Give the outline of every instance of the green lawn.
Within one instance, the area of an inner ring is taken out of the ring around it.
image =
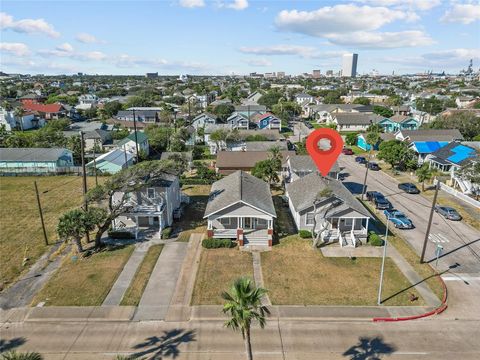
[[[37,181],[48,239],[50,244],[57,242],[56,228],[59,217],[66,211],[82,204],[82,178],[77,176],[44,176],[40,177],[0,177],[0,226],[1,230],[0,249],[0,285],[8,285],[31,266],[49,247],[44,244],[44,239],[39,216],[34,187],[34,181]],[[94,187],[94,178],[88,178],[89,187]],[[25,267],[21,265],[25,256],[29,259]]]
[[[221,293],[229,288],[235,279],[243,276],[247,276],[253,279],[253,272],[252,257],[250,253],[239,251],[238,248],[228,249],[208,249],[202,248],[201,258],[197,275],[191,303],[194,305],[217,305],[222,304]]]
[[[65,258],[60,268],[56,271],[52,277],[36,296],[32,302],[32,307],[44,301],[46,306],[97,306],[101,305],[134,249],[135,248],[131,245],[110,250],[104,250],[83,259],[80,255],[77,260],[72,258],[72,254]]]
[[[279,245],[273,247],[272,251],[262,253],[262,267],[265,286],[269,291],[269,297],[273,304],[280,305],[376,305],[381,258],[357,258],[353,260],[347,257],[343,258],[325,258],[320,251],[312,249],[311,241],[302,239],[295,235],[289,237],[282,239]],[[384,305],[412,305],[409,299],[409,294],[413,293],[420,298],[413,305],[425,305],[414,288],[400,292],[412,286],[391,260],[387,258],[385,269],[383,299],[392,296]]]
[[[163,248],[164,244],[157,244],[159,245],[154,245],[149,248],[148,251],[138,269],[130,285],[121,301],[120,305],[131,306],[137,306],[139,303],[143,293],[154,267]]]
[[[355,145],[353,146],[349,146],[347,147],[351,148],[355,155],[366,155],[367,153],[366,151]]]

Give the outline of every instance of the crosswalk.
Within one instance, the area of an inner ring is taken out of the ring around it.
[[[440,234],[429,234],[429,240],[433,243],[447,243],[450,241],[444,235]]]

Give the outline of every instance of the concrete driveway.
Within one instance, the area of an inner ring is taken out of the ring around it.
[[[439,270],[445,270],[456,264],[456,268],[451,270],[456,273],[463,273],[473,275],[480,275],[480,232],[463,222],[455,222],[447,220],[435,213],[430,233],[436,241],[441,241],[444,250],[439,262]],[[382,192],[391,202],[395,208],[405,213],[414,223],[416,229],[406,230],[400,230],[402,235],[419,254],[421,253],[431,207],[431,201],[420,195],[407,194],[398,189],[396,180],[381,171],[369,171],[367,183],[367,190],[374,190]],[[339,166],[346,168],[342,171],[348,174],[343,183],[355,194],[361,194],[365,170],[365,166],[355,163],[354,156],[340,155],[339,160]],[[426,260],[435,261],[435,251],[436,243],[429,241],[426,253]],[[459,203],[459,207],[467,205]]]

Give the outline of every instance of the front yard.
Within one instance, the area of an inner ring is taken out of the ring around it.
[[[276,305],[376,305],[381,262],[381,258],[325,258],[320,251],[312,249],[310,241],[299,238],[297,234],[283,239],[279,245],[273,247],[272,251],[262,253],[262,267],[265,286],[269,291],[270,300]],[[414,288],[400,292],[412,286],[391,260],[387,259],[385,269],[383,299],[398,293],[383,304],[388,305],[425,305]],[[412,293],[420,299],[415,302],[411,303],[408,296]]]
[[[113,249],[101,251],[85,258],[71,254],[65,258],[61,266],[48,282],[36,296],[32,302],[32,307],[44,301],[46,306],[98,306],[102,304],[122,269],[133,251],[134,247],[131,245]]]
[[[247,276],[253,279],[253,272],[252,257],[250,253],[239,251],[238,248],[228,249],[223,248],[219,249],[206,249],[202,248],[201,258],[199,268],[196,277],[195,285],[191,303],[193,305],[218,305],[223,303],[221,296],[222,292],[228,290],[233,281],[238,278],[243,276]]]

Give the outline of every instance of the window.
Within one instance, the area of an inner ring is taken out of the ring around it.
[[[308,225],[313,225],[314,223],[314,215],[316,215],[312,212],[308,213],[307,212],[306,217],[305,224]]]
[[[222,225],[230,225],[231,223],[231,222],[230,218],[220,218],[219,221]]]
[[[148,188],[147,191],[147,196],[150,200],[151,199],[155,198],[155,189],[153,188]]]
[[[352,226],[352,223],[353,219],[351,218],[345,218],[344,221],[344,225],[347,226]]]
[[[264,226],[268,225],[267,224],[267,220],[266,219],[262,219],[258,218],[257,221],[257,225]]]

